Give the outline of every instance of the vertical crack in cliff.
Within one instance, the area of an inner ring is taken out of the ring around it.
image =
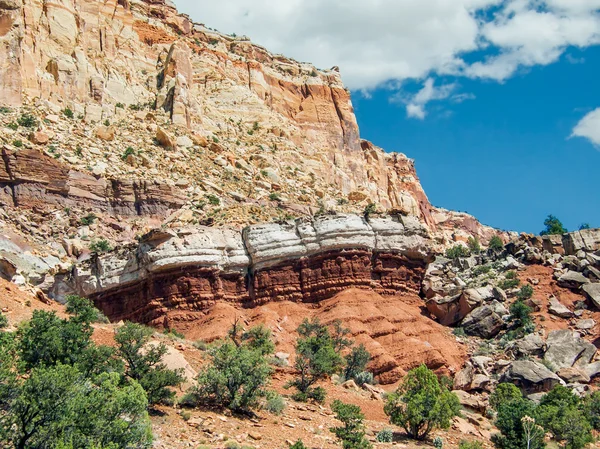
[[[247,62],[246,67],[247,65],[248,77],[248,87],[251,92],[252,90],[252,78],[251,71],[250,62]]]
[[[11,196],[13,204],[13,207],[18,207],[18,203],[14,184],[16,181],[14,176],[10,168],[9,157],[7,153],[3,149],[2,154],[2,158],[5,168],[6,174],[7,172],[10,181],[6,184],[11,190]]]
[[[341,131],[342,129],[342,147],[345,147],[346,141],[346,131],[345,120],[343,117],[343,115],[338,103],[338,101],[335,96],[333,92],[333,88],[329,84],[330,93],[333,104],[340,123]]]

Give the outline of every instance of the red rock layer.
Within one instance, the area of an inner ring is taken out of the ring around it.
[[[390,295],[400,293],[417,295],[425,272],[425,263],[411,260],[395,254],[386,253],[376,254],[366,250],[345,250],[320,254],[311,257],[294,260],[284,264],[248,274],[221,271],[213,269],[186,267],[151,275],[137,283],[97,294],[93,298],[97,306],[113,321],[128,320],[157,325],[165,325],[164,321],[173,311],[202,312],[218,302],[227,302],[250,308],[274,302],[289,301],[301,303],[320,303],[349,288],[372,289],[382,294]]]
[[[49,204],[65,206],[91,207],[118,215],[166,215],[169,210],[179,209],[184,203],[184,199],[176,189],[166,184],[143,180],[124,180],[99,178],[69,169],[52,158],[38,151],[26,149],[15,151],[3,149],[0,164],[0,205],[26,208],[43,207]]]

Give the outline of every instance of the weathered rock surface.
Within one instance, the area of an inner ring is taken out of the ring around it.
[[[495,301],[495,304],[485,305],[474,310],[462,321],[461,325],[467,334],[478,336],[484,338],[491,338],[495,336],[501,331],[505,324],[501,316],[506,313],[506,309],[499,303]]]
[[[596,307],[596,308],[600,308],[600,283],[593,283],[591,284],[587,284],[583,285],[582,289],[588,297]]]
[[[526,392],[531,393],[542,391],[549,391],[555,386],[564,382],[555,374],[543,365],[533,361],[520,360],[512,363],[504,377],[504,381],[510,382],[514,383]]]
[[[578,333],[567,329],[550,332],[546,341],[547,349],[544,355],[544,360],[550,363],[552,367],[556,370],[564,368],[570,368],[576,365],[581,366],[589,364],[596,352],[596,347],[592,344],[581,338]]]
[[[200,311],[216,301],[257,304],[275,301],[319,302],[351,287],[371,289],[383,294],[418,293],[428,259],[427,247],[430,243],[422,227],[413,219],[401,216],[369,219],[353,215],[317,217],[313,220],[298,220],[286,223],[250,226],[241,233],[234,230],[202,227],[175,232],[158,230],[144,237],[137,248],[125,248],[118,252],[96,258],[88,267],[78,267],[75,274],[62,277],[54,291],[58,299],[69,288],[81,294],[92,297],[107,316],[114,320],[129,319],[144,322],[159,322],[169,306],[185,307]]]

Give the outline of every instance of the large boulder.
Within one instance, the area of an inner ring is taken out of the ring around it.
[[[570,318],[574,315],[572,311],[567,308],[566,306],[559,302],[557,298],[551,297],[549,301],[548,310],[550,314],[557,316],[561,318]]]
[[[461,325],[467,334],[477,336],[488,339],[495,336],[501,331],[505,324],[502,317],[506,312],[506,310],[501,304],[494,300],[491,304],[486,305],[476,308],[465,317],[461,324]]]
[[[519,340],[515,342],[514,346],[517,350],[519,354],[527,356],[537,355],[541,355],[543,351],[545,343],[541,336],[537,334],[527,334],[524,338]]]
[[[567,329],[550,332],[546,342],[547,349],[543,359],[550,364],[556,370],[563,368],[569,368],[576,365],[580,366],[589,364],[591,361],[596,351],[596,347],[580,337],[579,333]]]
[[[600,308],[600,283],[594,283],[592,284],[585,284],[582,288],[586,295],[597,308]]]
[[[449,326],[453,325],[459,322],[469,314],[473,310],[481,304],[481,302],[478,297],[469,295],[466,291],[461,294],[445,298],[435,297],[426,302],[426,306],[428,310],[442,325]]]
[[[585,230],[582,230],[563,235],[563,244],[566,254],[574,255],[581,250],[588,252],[593,252],[600,249],[600,229],[589,229]]]
[[[534,361],[520,360],[512,363],[504,376],[503,381],[513,383],[523,390],[528,393],[543,391],[549,391],[557,385],[564,383],[558,376],[543,365]]]
[[[590,280],[580,273],[575,271],[569,271],[563,275],[559,277],[558,281],[558,285],[562,287],[576,290],[581,288],[581,286],[590,283]]]

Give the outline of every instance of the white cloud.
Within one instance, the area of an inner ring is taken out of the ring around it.
[[[582,48],[600,43],[600,0],[285,0],[230,0],[217,2],[201,0],[174,0],[180,10],[189,14],[196,21],[229,33],[245,34],[272,51],[282,53],[303,61],[310,61],[323,68],[339,65],[345,82],[351,89],[372,89],[391,80],[424,79],[437,74],[485,78],[502,81],[514,75],[520,68],[553,63],[571,46]],[[489,49],[496,56],[486,57],[484,52],[474,52]]]
[[[449,97],[456,88],[456,84],[445,84],[438,87],[435,86],[435,82],[433,78],[428,78],[425,82],[421,90],[418,91],[414,96],[406,98],[401,94],[395,96],[395,101],[406,103],[407,116],[409,117],[423,120],[427,114],[425,107],[429,102],[437,100],[443,100]]]
[[[572,136],[586,138],[592,142],[595,146],[600,146],[600,108],[598,108],[593,111],[587,114],[575,127],[573,131]]]

